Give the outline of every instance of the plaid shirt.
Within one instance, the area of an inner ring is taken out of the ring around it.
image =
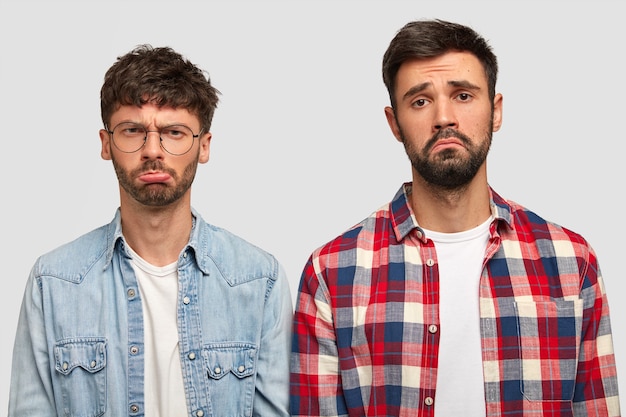
[[[417,224],[407,200],[412,185],[406,183],[391,202],[343,234],[315,251],[308,260],[302,275],[295,314],[291,366],[291,416],[434,416],[439,338],[438,261],[434,246]],[[490,189],[493,220],[479,284],[480,325],[486,409],[486,416],[620,416],[618,389],[607,301],[595,252],[580,235],[544,220],[522,207],[505,200]]]

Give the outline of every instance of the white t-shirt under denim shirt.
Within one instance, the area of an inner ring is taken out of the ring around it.
[[[175,417],[188,415],[185,396],[179,351],[179,341],[177,325],[177,305],[178,283],[177,262],[161,267],[154,266],[143,259],[128,246],[133,259],[132,264],[137,280],[142,301],[143,311],[145,347],[145,375],[144,379],[145,401],[145,415],[153,417]]]

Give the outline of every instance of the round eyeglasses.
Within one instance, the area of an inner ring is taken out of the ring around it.
[[[186,154],[192,148],[194,141],[200,134],[194,134],[190,127],[183,125],[171,125],[163,127],[158,130],[149,130],[144,126],[140,124],[131,122],[122,122],[107,132],[111,135],[113,143],[118,150],[125,153],[133,153],[141,149],[145,144],[147,140],[147,136],[149,132],[155,132],[159,133],[160,145],[165,151],[172,155],[178,156]]]

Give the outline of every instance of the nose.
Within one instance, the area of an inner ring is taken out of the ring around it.
[[[437,131],[452,127],[458,127],[458,122],[454,113],[452,103],[446,100],[441,100],[436,103],[436,111],[433,126],[433,130]]]
[[[161,159],[163,156],[164,150],[161,145],[161,141],[160,132],[156,131],[147,131],[144,145],[141,149],[142,159]],[[151,137],[157,140],[150,140]]]

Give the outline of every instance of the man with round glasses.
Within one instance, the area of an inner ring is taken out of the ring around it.
[[[242,415],[288,416],[289,357],[292,311],[291,297],[285,272],[273,256],[224,230],[206,223],[191,206],[191,188],[198,164],[209,161],[210,129],[219,94],[201,70],[170,48],[153,48],[145,44],[120,57],[107,72],[101,91],[101,114],[104,126],[100,133],[102,159],[111,160],[119,181],[120,206],[111,222],[38,258],[26,286],[15,342],[8,415],[141,416],[156,417]]]

